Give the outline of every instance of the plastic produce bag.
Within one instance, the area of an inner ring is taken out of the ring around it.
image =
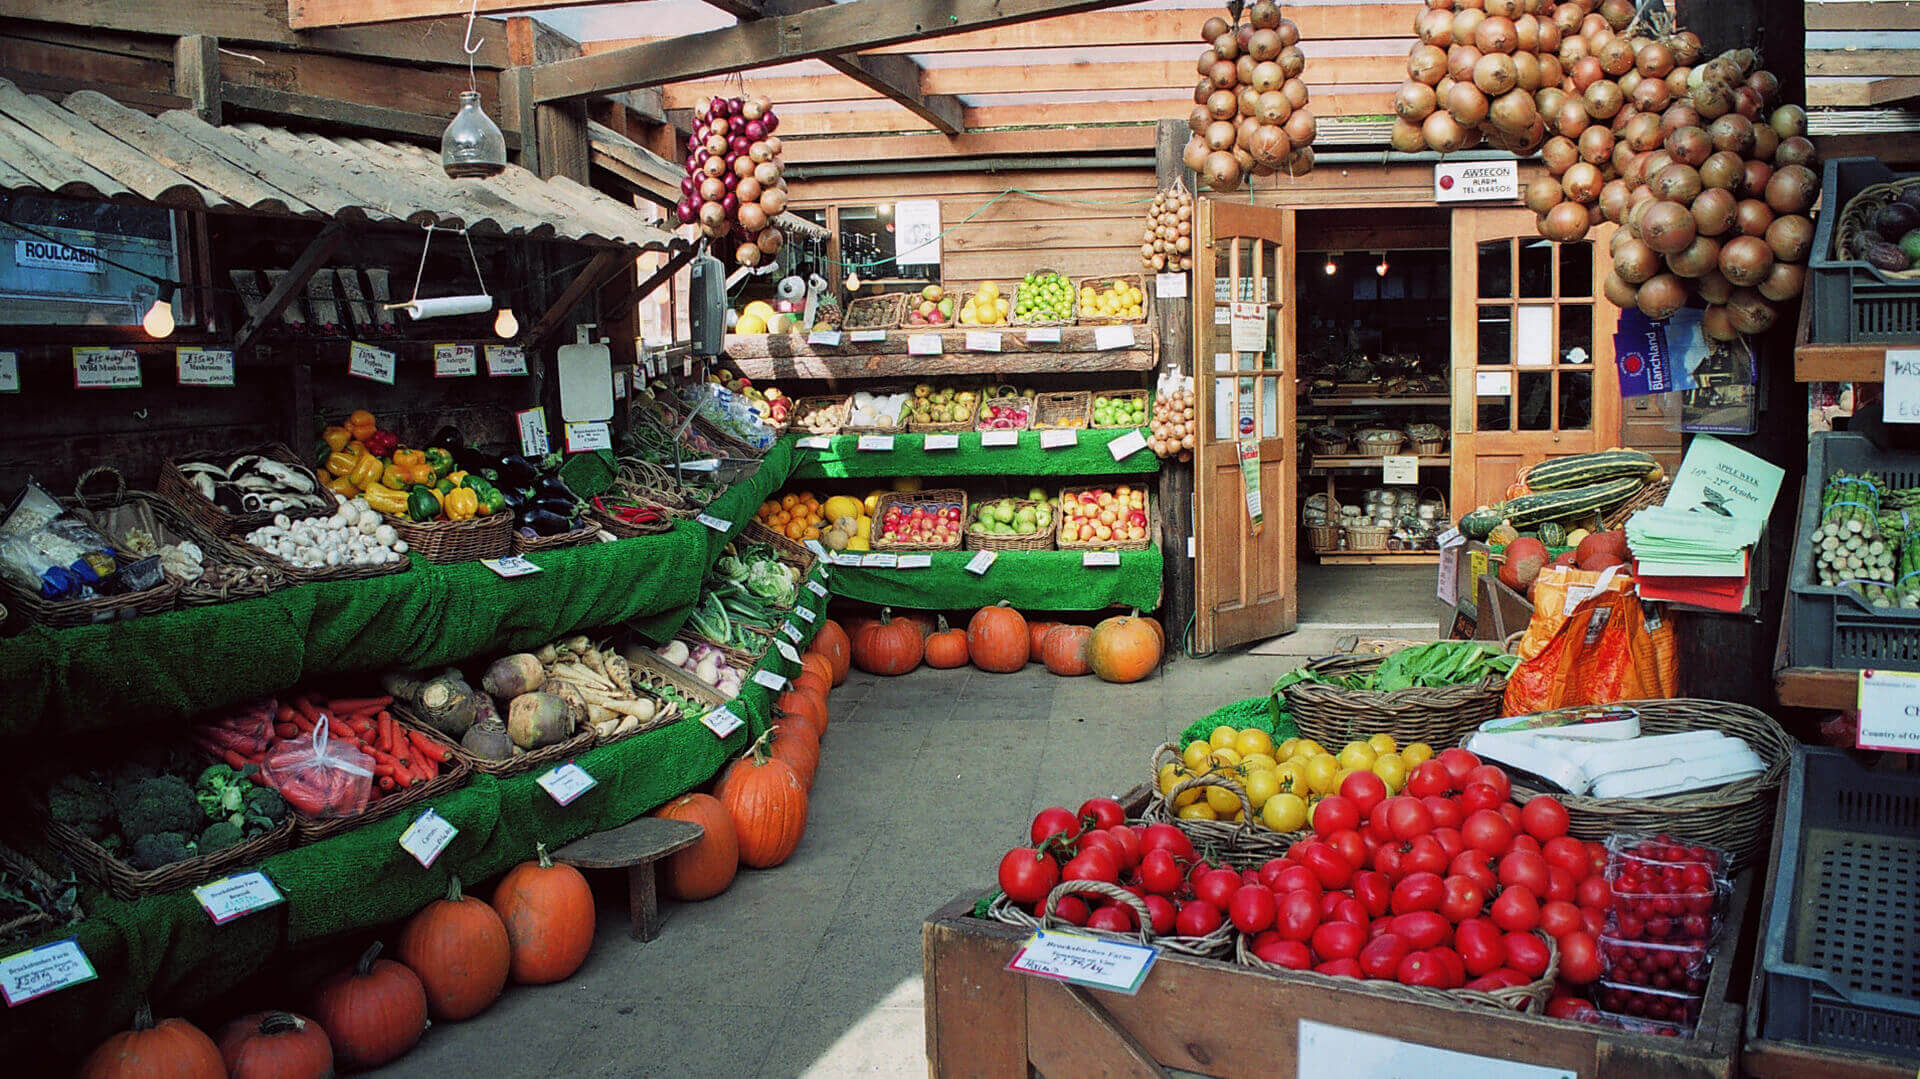
[[[1524,661],[1539,656],[1580,602],[1592,594],[1603,590],[1624,591],[1632,588],[1633,582],[1629,575],[1617,569],[1598,571],[1584,571],[1573,567],[1550,565],[1542,568],[1531,593],[1533,612],[1517,653]]]
[[[1636,592],[1604,590],[1581,602],[1537,655],[1522,661],[1509,677],[1501,715],[1523,715],[1565,707],[1673,697],[1677,691],[1677,654],[1673,628],[1655,606],[1643,604]]]
[[[366,809],[372,794],[374,759],[349,743],[328,740],[329,720],[317,723],[310,738],[284,741],[269,754],[262,774],[293,809],[310,818],[323,819],[355,816]]]

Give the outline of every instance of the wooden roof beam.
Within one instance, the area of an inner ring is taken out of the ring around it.
[[[479,13],[526,13],[534,11],[605,4],[615,0],[286,0],[286,22],[294,31],[313,30],[465,15],[476,8]]]

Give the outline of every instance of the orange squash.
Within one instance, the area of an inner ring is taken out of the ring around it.
[[[668,856],[661,864],[661,883],[668,896],[683,901],[698,901],[722,894],[736,877],[739,861],[738,842],[731,815],[718,799],[711,795],[696,792],[684,795],[653,811],[653,816],[696,823],[704,829],[704,836],[692,845]]]
[[[813,696],[821,703],[824,709],[831,687],[830,680],[815,671],[804,670],[792,681],[792,691]]]
[[[802,656],[802,673],[812,672],[818,674],[822,678],[827,689],[831,689],[835,684],[832,662],[818,652],[810,651]]]
[[[808,802],[806,787],[789,763],[773,759],[767,748],[769,734],[764,734],[754,744],[749,754],[732,764],[721,786],[719,796],[733,819],[739,842],[741,863],[754,868],[769,868],[783,863],[794,852],[805,831]]]
[[[485,1010],[500,996],[511,969],[511,946],[506,928],[496,910],[483,901],[462,895],[459,877],[453,877],[446,898],[429,904],[408,922],[399,941],[398,956],[419,978],[425,989],[432,1017],[446,1022],[467,1019]]]
[[[916,625],[904,619],[894,619],[890,609],[883,609],[879,620],[862,627],[853,637],[851,654],[853,664],[870,673],[889,676],[903,675],[918,667],[924,655],[924,636]]]
[[[505,874],[495,890],[492,904],[507,929],[511,952],[510,975],[517,984],[548,984],[565,980],[582,966],[592,945],[595,926],[595,906],[592,892],[583,874],[572,865],[552,861],[544,843],[536,843],[536,860],[518,864]]]
[[[1043,653],[1043,647],[1046,635],[1062,623],[1048,621],[1029,621],[1028,625],[1029,641],[1029,658],[1033,661],[1040,661]]]
[[[331,1038],[337,1065],[345,1071],[371,1069],[400,1058],[412,1049],[428,1026],[428,1000],[419,976],[402,963],[378,957],[383,945],[376,940],[361,957],[356,966],[325,979],[315,989],[311,1004],[312,1017]]]
[[[825,657],[831,665],[831,682],[835,687],[843,684],[849,673],[851,664],[850,651],[850,640],[847,630],[833,619],[822,619],[809,650]]]
[[[789,726],[776,723],[772,729],[773,736],[770,742],[770,755],[775,760],[784,762],[791,766],[806,788],[810,791],[819,767],[820,755],[819,743],[809,727],[801,726]]]
[[[1091,673],[1092,669],[1086,658],[1087,644],[1093,631],[1087,626],[1061,624],[1049,631],[1044,640],[1040,657],[1049,672],[1061,676],[1081,676]]]
[[[317,1023],[289,1012],[271,1011],[246,1015],[232,1021],[222,1028],[218,1045],[230,1079],[331,1079],[334,1075],[334,1054],[328,1034]]]
[[[1027,623],[1023,616],[1004,600],[992,606],[980,608],[970,619],[967,631],[967,640],[971,661],[980,669],[994,673],[1010,673],[1025,667],[1031,652],[1031,643]]]
[[[811,730],[817,740],[823,740],[828,722],[828,709],[815,695],[790,689],[774,701],[773,722],[793,726],[803,726]]]
[[[143,1002],[136,1011],[132,1029],[111,1035],[90,1053],[77,1072],[78,1079],[227,1079],[227,1070],[219,1049],[207,1035],[185,1019],[173,1018],[154,1023],[150,1006]]]
[[[952,669],[966,665],[970,659],[966,631],[949,627],[944,615],[937,617],[937,629],[925,642],[925,658],[928,666],[938,669]]]
[[[1119,683],[1136,682],[1148,676],[1157,666],[1163,654],[1161,632],[1141,618],[1129,616],[1117,616],[1104,620],[1095,626],[1086,646],[1087,660],[1094,673],[1104,681]]]

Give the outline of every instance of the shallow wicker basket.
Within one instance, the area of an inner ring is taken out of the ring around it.
[[[1775,798],[1797,744],[1769,715],[1741,704],[1695,699],[1620,702],[1638,711],[1642,734],[1653,735],[1712,729],[1743,740],[1758,754],[1768,767],[1761,774],[1716,788],[1652,798],[1596,798],[1557,794],[1570,814],[1569,832],[1580,839],[1598,841],[1613,833],[1671,833],[1692,842],[1718,845],[1731,853],[1736,868],[1764,859],[1769,848]],[[1539,792],[1516,779],[1513,785],[1517,801]]]
[[[886,330],[897,329],[904,317],[907,305],[907,298],[905,293],[885,293],[877,295],[853,298],[848,302],[842,321],[842,328],[847,331],[866,330]]]
[[[333,512],[331,505],[322,508],[292,511],[258,511],[232,514],[201,495],[192,485],[174,458],[167,458],[161,463],[157,484],[159,494],[171,501],[205,529],[222,538],[235,538],[271,523],[281,512],[294,519],[326,516]],[[314,481],[316,491],[322,488],[309,466],[283,443],[269,443],[219,456],[230,461],[249,454],[258,454],[293,468]]]
[[[1054,319],[1027,319],[1019,316],[1019,293],[1021,286],[1016,285],[1013,294],[1011,325],[1025,327],[1042,326],[1058,326],[1062,327],[1074,325],[1078,291],[1077,284],[1072,278],[1066,278],[1069,301],[1069,310],[1066,317]],[[1045,274],[1059,274],[1050,268],[1036,268],[1032,273],[1036,275]],[[1060,274],[1064,279],[1067,275]]]
[[[499,777],[521,774],[548,765],[556,765],[590,749],[596,744],[597,734],[591,726],[584,726],[563,741],[502,760],[481,758],[433,727],[414,709],[404,702],[396,701],[391,709],[396,718],[412,728],[425,731],[431,739],[449,748],[449,763],[456,759],[473,771]]]
[[[1603,527],[1609,531],[1623,528],[1627,520],[1640,510],[1654,507],[1663,503],[1672,487],[1671,482],[1665,479],[1646,485],[1637,493],[1603,517]]]
[[[128,489],[123,475],[113,467],[101,466],[89,470],[76,482],[75,501],[79,510],[108,532],[100,516],[129,503],[146,509],[163,527],[201,547],[205,572],[200,579],[180,582],[179,602],[183,606],[197,606],[261,597],[293,584],[293,579],[273,565],[277,561],[242,541],[218,538],[167,499],[155,493]],[[109,476],[116,482],[113,493],[102,495],[88,494],[86,489],[93,480]]]
[[[851,410],[851,395],[804,396],[796,400],[789,412],[791,432],[825,436],[837,434],[847,421]],[[818,410],[825,410],[817,422],[803,427],[797,421],[799,417]]]
[[[1224,921],[1219,928],[1203,937],[1179,936],[1156,936],[1151,929],[1151,919],[1145,904],[1139,897],[1119,886],[1091,880],[1070,880],[1057,885],[1043,902],[1044,915],[1037,919],[1002,893],[997,895],[986,911],[992,919],[1024,929],[1057,928],[1065,924],[1056,918],[1055,909],[1060,900],[1071,895],[1094,895],[1121,903],[1132,909],[1136,923],[1142,927],[1138,933],[1120,933],[1074,926],[1072,932],[1131,943],[1143,943],[1185,955],[1202,958],[1223,958],[1232,951],[1235,932],[1231,922]]]
[[[1311,550],[1322,553],[1333,552],[1341,549],[1342,526],[1337,524],[1313,525],[1303,526],[1307,534]]]
[[[1142,813],[1142,819],[1149,823],[1168,823],[1185,833],[1197,848],[1217,853],[1234,852],[1253,859],[1255,864],[1268,858],[1284,856],[1295,841],[1306,833],[1278,833],[1254,822],[1256,814],[1242,786],[1223,775],[1212,774],[1185,778],[1163,796],[1159,794],[1158,775],[1165,763],[1177,762],[1180,756],[1176,747],[1168,742],[1159,747],[1153,758],[1152,796]],[[1180,818],[1175,807],[1183,794],[1215,786],[1230,791],[1241,803],[1241,821]]]
[[[1078,290],[1090,287],[1097,293],[1116,283],[1124,283],[1145,293],[1142,275],[1124,274],[1091,279],[1084,279],[1076,283],[1076,308],[1078,304]],[[1145,313],[1149,305],[1143,300],[1141,317],[1091,316],[1081,311],[1077,319],[1078,325],[1095,326],[1135,324],[1146,322]]]
[[[1145,403],[1149,393],[1144,389],[1099,391],[1094,398],[1117,401],[1137,399]],[[1131,424],[1102,424],[1094,421],[1090,402],[1089,413],[1089,424],[1094,429],[1114,429],[1129,428],[1135,426]]]
[[[872,549],[877,552],[958,550],[961,546],[968,509],[968,495],[962,489],[933,489],[916,492],[888,492],[879,498],[871,515],[877,527],[884,519],[889,508],[896,505],[909,512],[918,505],[939,506],[958,503],[962,527],[951,543],[941,544],[904,543],[876,533],[871,540]]]
[[[116,899],[131,900],[178,890],[206,882],[290,848],[295,834],[296,820],[292,813],[275,829],[207,855],[200,855],[151,870],[137,870],[74,828],[51,819],[44,804],[35,799],[30,811],[38,818],[47,844],[74,867],[80,879],[101,889]]]
[[[450,564],[502,557],[511,553],[513,548],[512,514],[505,512],[498,512],[459,521],[438,521],[416,522],[392,515],[386,517],[411,550],[435,565]]]
[[[1498,715],[1506,679],[1490,676],[1474,684],[1439,687],[1416,687],[1392,691],[1356,690],[1319,682],[1298,682],[1282,690],[1300,736],[1314,739],[1324,746],[1340,746],[1381,733],[1389,734],[1401,745],[1422,741],[1438,750],[1456,745],[1462,737]],[[1333,656],[1314,661],[1308,668],[1330,677],[1372,673],[1387,657],[1375,654]]]
[[[697,645],[704,645],[719,652],[731,667],[741,672],[744,678],[756,667],[771,645],[771,638],[761,639],[754,649],[742,648],[706,639],[688,628],[684,628],[674,637],[691,649]]]
[[[964,542],[967,549],[1001,551],[1029,551],[1052,550],[1055,545],[1054,538],[1058,528],[1059,512],[1052,512],[1048,527],[1035,533],[1023,535],[1009,534],[979,533],[972,531],[970,525],[965,533]],[[1014,499],[1015,510],[1042,506],[1041,502],[1023,499]]]
[[[893,424],[867,425],[859,425],[851,422],[851,397],[849,397],[850,406],[848,422],[842,425],[841,434],[866,434],[899,433],[906,430],[906,407],[903,402]],[[903,385],[888,385],[866,389],[867,393],[877,397],[911,393],[911,388]]]
[[[1406,437],[1403,432],[1385,428],[1372,428],[1359,431],[1354,440],[1354,447],[1359,455],[1373,457],[1384,457],[1398,454],[1405,443]],[[1369,434],[1376,437],[1368,439]],[[1388,434],[1392,437],[1380,437]]]
[[[916,433],[960,433],[973,430],[980,403],[976,393],[976,400],[963,419],[947,421],[933,421],[909,420],[905,426],[908,431]]]
[[[1835,260],[1848,260],[1854,257],[1851,253],[1853,237],[1864,231],[1870,231],[1869,219],[1882,208],[1897,200],[1906,189],[1920,185],[1920,177],[1910,177],[1889,183],[1871,185],[1857,192],[1843,207],[1835,228],[1834,250],[1828,253],[1828,257]],[[1876,272],[1888,278],[1899,280],[1920,280],[1920,264],[1903,271],[1888,271],[1875,268]]]
[[[58,927],[59,923],[50,915],[38,910],[33,910],[0,924],[0,947],[4,947]],[[0,844],[0,867],[31,879],[42,888],[51,892],[59,889],[59,882],[28,858],[8,847]],[[76,901],[73,922],[84,918],[84,912]]]
[[[1357,553],[1386,552],[1392,531],[1391,526],[1367,525],[1342,525],[1341,527],[1346,536],[1347,550]]]
[[[1077,429],[1087,429],[1090,423],[1090,393],[1086,391],[1043,392],[1034,397],[1030,428],[1035,430],[1068,428]]]
[[[1550,935],[1536,932],[1548,945],[1549,961],[1546,972],[1538,979],[1525,985],[1483,992],[1469,989],[1444,990],[1406,985],[1387,979],[1357,979],[1302,970],[1289,970],[1269,963],[1254,955],[1247,936],[1235,933],[1235,960],[1238,965],[1307,980],[1343,994],[1358,991],[1379,993],[1400,1000],[1424,1003],[1461,1003],[1529,1014],[1541,1014],[1552,993],[1557,976],[1559,956],[1557,944]]]
[[[1016,431],[1030,429],[1037,414],[1035,398],[1029,395],[1002,397],[982,400],[976,414],[976,420],[972,428],[981,432],[1011,430]],[[985,425],[986,410],[992,405],[1015,404],[1025,403],[1026,407],[1026,422],[1014,428],[989,427]]]
[[[516,529],[511,532],[511,552],[517,554],[525,554],[566,548],[594,542],[602,530],[602,525],[589,514],[582,514],[580,526],[570,531],[552,535],[528,537],[523,535]]]
[[[124,618],[161,613],[175,608],[180,596],[182,584],[163,575],[158,585],[136,592],[77,599],[50,600],[28,591],[9,578],[0,578],[0,583],[18,611],[30,621],[46,628],[65,629]],[[106,533],[90,509],[80,487],[100,470],[94,470],[82,478],[73,498],[60,500],[61,504]],[[163,523],[188,520],[183,513],[163,519]],[[190,538],[199,539],[205,532],[180,530]],[[154,506],[157,514],[167,509],[165,503],[156,499]],[[217,551],[207,550],[208,557],[217,557]],[[108,535],[108,539],[118,542],[118,538]]]
[[[1420,456],[1436,456],[1444,453],[1447,444],[1445,438],[1427,441],[1414,441],[1409,444],[1408,453]]]
[[[474,769],[455,744],[425,723],[395,708],[394,720],[403,731],[418,732],[447,751],[446,759],[440,763],[438,773],[434,778],[371,800],[362,812],[348,817],[312,818],[293,811],[296,822],[296,843],[302,845],[316,842],[363,825],[393,816],[410,807],[464,785],[472,776]]]
[[[1060,509],[1057,514],[1056,545],[1060,550],[1144,550],[1150,548],[1157,533],[1158,509],[1157,503],[1150,492],[1146,492],[1146,507],[1147,525],[1145,538],[1137,540],[1095,540],[1091,541],[1067,540],[1062,529],[1067,519],[1066,506],[1069,497],[1093,488],[1085,487],[1070,487],[1062,490],[1060,497]]]

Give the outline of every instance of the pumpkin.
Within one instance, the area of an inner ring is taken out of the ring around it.
[[[852,638],[851,655],[853,664],[870,673],[889,676],[904,675],[919,666],[924,655],[925,640],[917,626],[906,620],[893,619],[890,609],[883,609],[879,620],[863,626]]]
[[[807,727],[811,730],[817,740],[823,740],[828,723],[828,711],[826,705],[815,695],[790,689],[775,700],[773,713],[776,722]]]
[[[704,835],[692,845],[670,855],[660,863],[661,885],[670,897],[683,901],[699,901],[721,894],[730,886],[737,873],[739,858],[737,838],[731,816],[719,800],[711,795],[696,792],[683,795],[653,812],[653,816],[699,824],[704,830]]]
[[[937,627],[933,616],[924,612],[909,612],[897,616],[900,620],[908,622],[917,628],[923,640],[934,632]]]
[[[403,963],[379,958],[382,944],[376,940],[363,954],[357,964],[322,981],[315,989],[310,1007],[315,1022],[331,1037],[336,1065],[347,1071],[375,1068],[403,1056],[415,1046],[428,1025],[428,1000],[420,978]]]
[[[812,672],[818,674],[823,680],[826,687],[830,690],[834,683],[834,670],[831,661],[819,653],[811,651],[802,656],[802,673]]]
[[[505,874],[494,891],[492,905],[506,927],[510,948],[510,977],[519,984],[549,984],[567,979],[581,967],[593,943],[596,904],[585,876],[573,865],[552,862],[544,843],[536,843],[536,859],[516,865]]]
[[[136,1011],[132,1029],[109,1036],[87,1056],[76,1075],[81,1079],[226,1079],[228,1073],[219,1049],[207,1035],[185,1019],[171,1018],[155,1024],[150,1006],[143,1002]]]
[[[435,1020],[455,1021],[469,1018],[485,1010],[500,996],[511,970],[511,945],[507,930],[496,910],[481,900],[463,896],[458,876],[451,878],[447,897],[433,902],[414,915],[403,930],[398,947],[398,958],[417,974],[427,994],[430,1013]]]
[[[831,619],[822,619],[809,651],[826,657],[831,666],[831,681],[834,686],[843,684],[850,670],[850,639],[846,630],[837,622]]]
[[[1157,666],[1163,654],[1162,638],[1159,630],[1144,619],[1124,615],[1105,619],[1095,626],[1087,643],[1086,658],[1093,672],[1104,681],[1119,683],[1136,682],[1148,676]]]
[[[815,671],[802,671],[792,682],[792,691],[815,697],[824,707],[830,690],[830,681]]]
[[[748,754],[731,765],[718,794],[733,820],[739,843],[741,863],[754,868],[768,868],[782,864],[793,852],[804,834],[808,807],[807,788],[789,763],[774,759],[767,750],[771,730],[756,741]]]
[[[1092,672],[1086,657],[1087,644],[1093,631],[1087,626],[1061,624],[1050,630],[1043,642],[1040,658],[1049,672],[1062,676],[1082,676]]]
[[[1024,667],[1032,651],[1026,619],[1003,599],[995,605],[979,609],[968,622],[967,637],[970,656],[975,667],[994,673],[1011,673]]]
[[[928,666],[937,669],[952,669],[966,665],[970,659],[966,631],[949,627],[944,616],[938,616],[936,633],[929,636],[925,644],[925,658]]]
[[[770,755],[775,760],[784,762],[791,766],[806,788],[810,791],[817,773],[820,759],[820,745],[809,727],[801,726],[789,726],[776,723],[772,729],[774,735],[770,742]]]
[[[1047,621],[1048,622],[1033,621],[1028,623],[1029,641],[1029,658],[1037,662],[1041,659],[1045,637],[1053,629],[1057,627],[1062,623]]]
[[[230,1079],[332,1079],[334,1072],[334,1054],[328,1034],[318,1023],[282,1010],[251,1014],[235,1019],[222,1029],[218,1044]]]

